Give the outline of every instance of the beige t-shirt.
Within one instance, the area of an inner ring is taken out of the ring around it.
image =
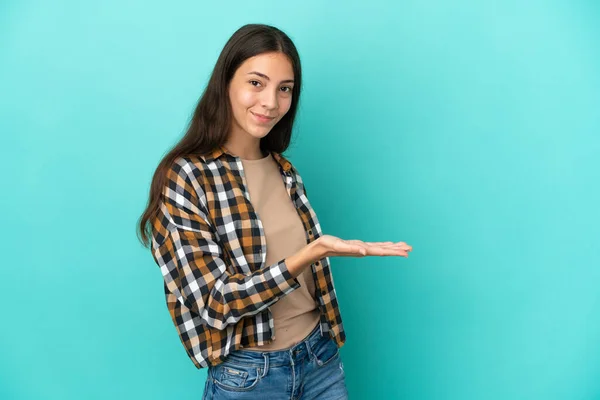
[[[289,196],[277,163],[270,154],[266,157],[258,160],[242,160],[247,186],[250,196],[250,201],[263,225],[266,238],[266,265],[271,265],[294,254],[307,244],[304,227],[296,209]],[[244,350],[271,351],[286,349],[293,346],[307,337],[319,322],[320,314],[315,298],[315,284],[311,269],[309,266],[297,277],[300,287],[280,299],[270,307],[274,319],[275,333],[275,338],[272,343],[255,347],[244,347]]]

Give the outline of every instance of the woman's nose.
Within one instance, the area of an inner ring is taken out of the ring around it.
[[[272,93],[274,92],[265,90],[261,99],[262,105],[265,108],[270,110],[272,109],[276,109],[278,105],[277,93]]]

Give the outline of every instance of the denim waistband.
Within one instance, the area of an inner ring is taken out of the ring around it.
[[[225,362],[228,363],[260,367],[266,364],[272,366],[294,365],[303,359],[312,357],[312,350],[318,342],[325,337],[321,335],[320,328],[320,321],[305,339],[293,346],[287,349],[271,351],[249,351],[241,349],[231,352],[228,356]]]

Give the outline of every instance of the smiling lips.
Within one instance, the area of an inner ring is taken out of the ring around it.
[[[259,123],[267,123],[273,120],[276,117],[271,117],[265,116],[261,114],[256,114],[258,113],[251,112],[255,118]]]

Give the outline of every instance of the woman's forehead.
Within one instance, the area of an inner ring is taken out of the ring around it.
[[[282,53],[263,53],[246,59],[239,69],[239,73],[248,74],[255,72],[259,74],[266,75],[271,80],[288,80],[294,78],[293,69],[292,65],[288,57]]]

